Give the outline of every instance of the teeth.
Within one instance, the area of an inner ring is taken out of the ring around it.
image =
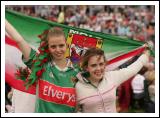
[[[61,54],[57,54],[57,56],[61,56]]]
[[[101,75],[101,73],[94,73],[97,75]]]

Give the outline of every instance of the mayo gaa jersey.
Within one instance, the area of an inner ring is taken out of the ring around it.
[[[43,66],[45,69],[45,71],[42,76],[38,81],[38,83],[36,89],[36,107],[35,112],[40,113],[70,113],[75,112],[76,101],[75,86],[74,88],[76,76],[77,72],[78,74],[79,69],[70,62],[70,60],[68,60],[68,63],[65,69],[61,70],[63,69],[57,68],[59,67],[54,64],[52,64],[49,62],[44,64]],[[25,60],[24,63],[29,67],[31,67],[32,61],[34,58],[37,52],[32,49],[30,55],[30,59],[26,62]]]

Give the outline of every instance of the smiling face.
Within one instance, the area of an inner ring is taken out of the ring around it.
[[[66,48],[67,48],[64,36],[60,35],[62,36],[52,36],[48,38],[48,46],[50,54],[52,55],[55,60],[61,60],[65,58],[65,56]]]
[[[105,67],[105,61],[104,56],[99,55],[95,55],[95,56],[90,57],[88,61],[88,67],[87,65],[86,69],[90,74],[90,76],[91,77],[87,78],[91,80],[89,81],[98,82],[103,78]]]

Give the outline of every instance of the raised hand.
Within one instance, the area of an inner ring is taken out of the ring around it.
[[[24,56],[24,59],[27,60],[29,59],[30,51],[31,51],[31,47],[29,45],[24,39],[17,31],[6,19],[5,21],[5,29],[6,31],[12,39],[12,40],[16,41],[21,51]]]

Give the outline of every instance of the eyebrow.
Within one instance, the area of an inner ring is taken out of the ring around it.
[[[55,47],[57,45],[50,45],[50,47]]]
[[[66,45],[64,44],[59,44],[59,46]]]
[[[91,64],[91,66],[98,65],[96,64]]]
[[[53,44],[49,45],[51,46],[55,46],[66,45],[64,44],[59,44],[57,45]]]

